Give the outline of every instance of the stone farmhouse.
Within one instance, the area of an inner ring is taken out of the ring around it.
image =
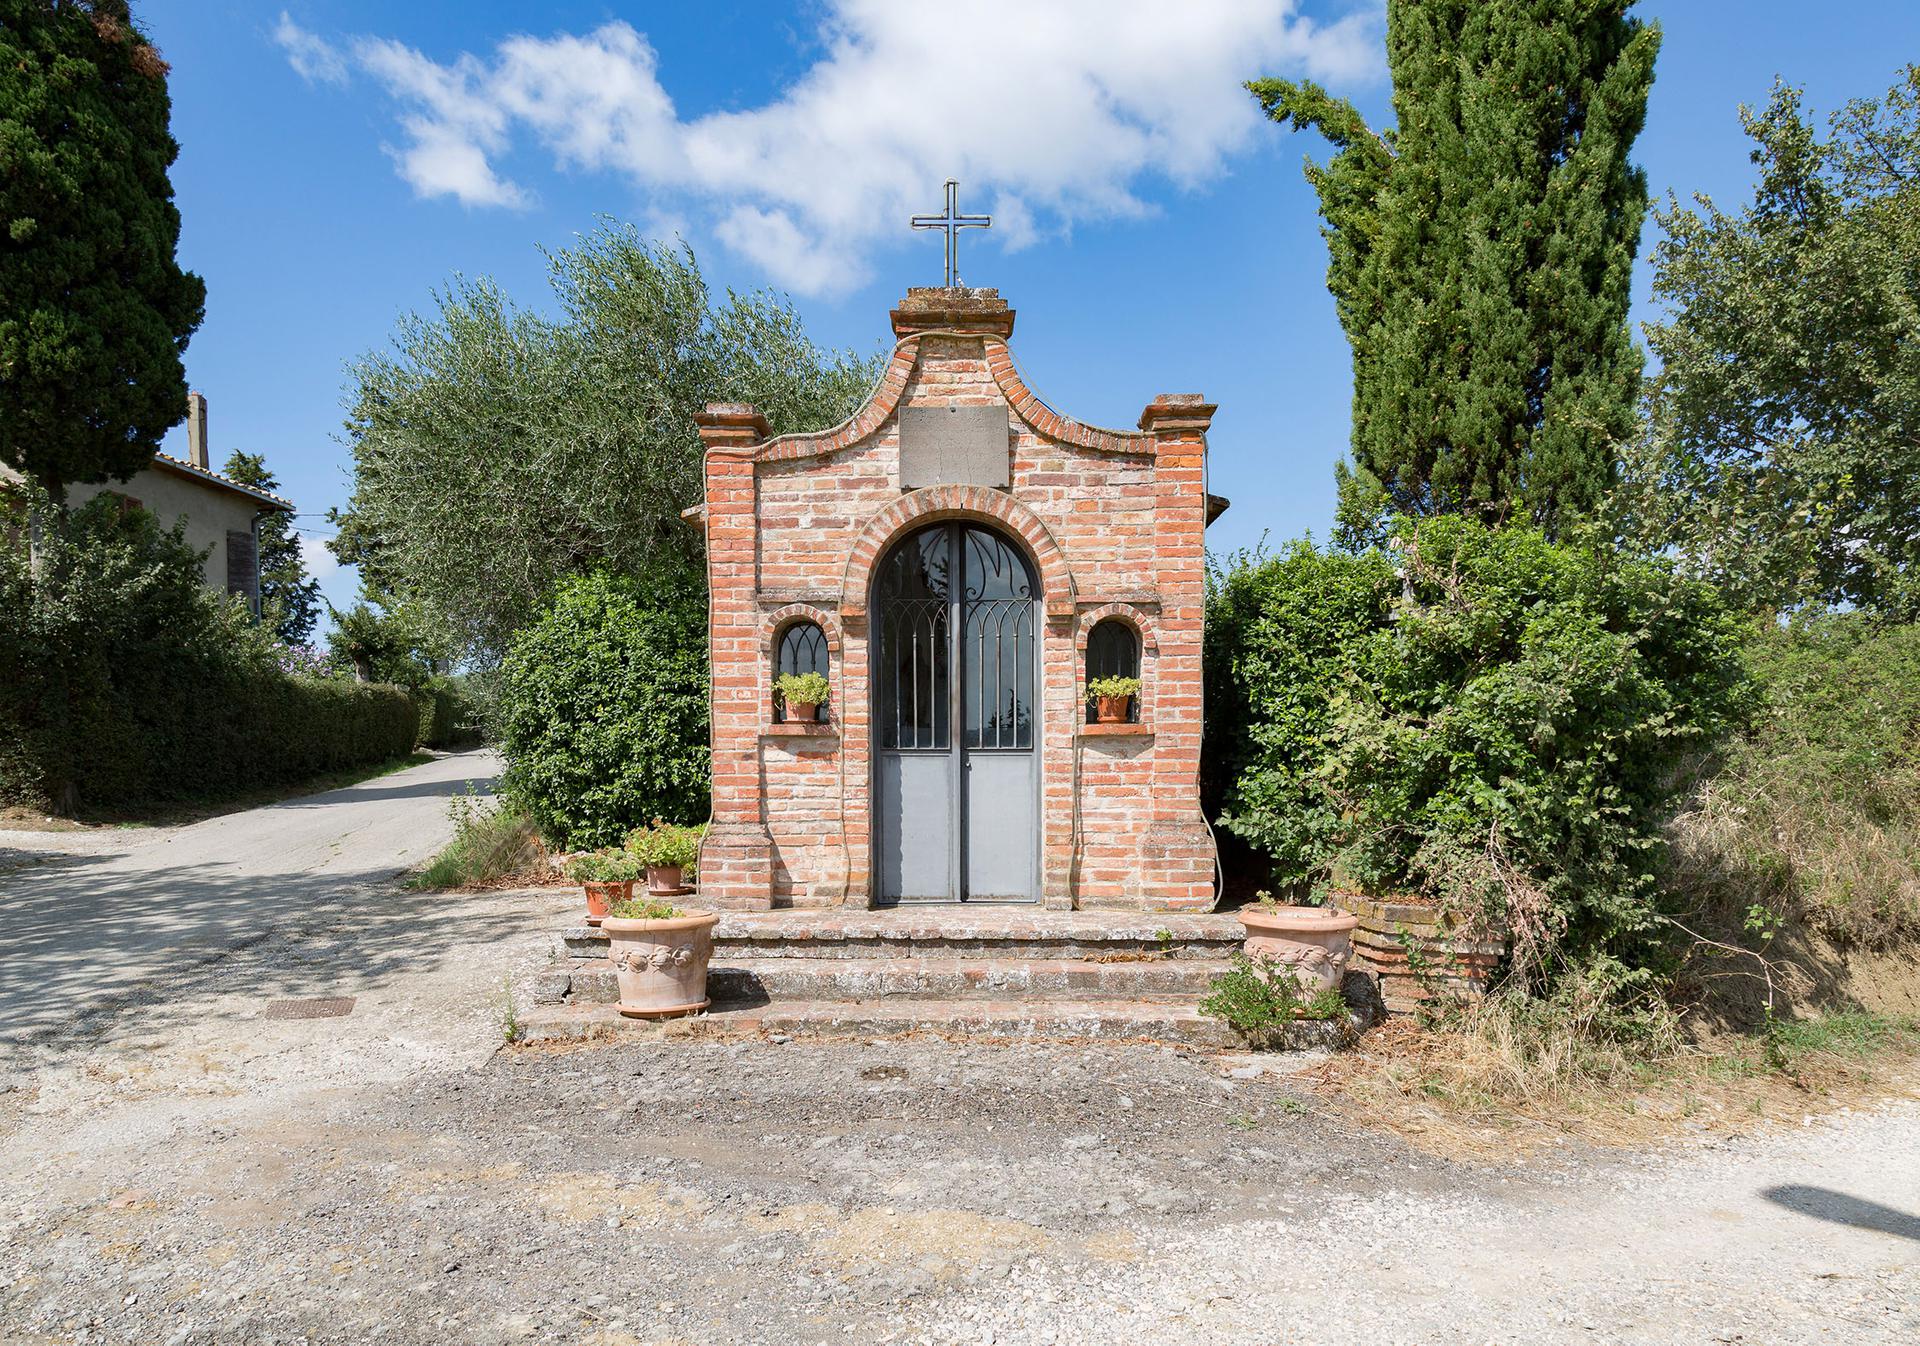
[[[1196,395],[1162,395],[1146,405],[1135,430],[1097,429],[1056,412],[1024,379],[1009,348],[1015,313],[994,289],[914,288],[891,316],[897,345],[872,398],[845,423],[824,432],[774,437],[751,405],[713,404],[697,420],[706,447],[704,507],[711,600],[713,814],[699,866],[702,904],[725,908],[867,908],[919,903],[1024,903],[1051,910],[1207,911],[1214,903],[1216,854],[1199,799],[1205,527],[1226,505],[1207,493],[1206,436],[1215,408]],[[1137,676],[1143,685],[1127,723],[1094,724],[1083,691],[1089,677]],[[789,718],[774,687],[779,673],[823,673],[831,694],[818,722]]]
[[[245,595],[257,615],[260,598],[258,524],[275,512],[294,513],[295,505],[285,498],[234,480],[211,468],[207,399],[196,391],[188,395],[188,459],[155,452],[151,464],[126,481],[68,488],[69,505],[79,505],[102,494],[112,494],[152,512],[165,527],[183,519],[187,542],[205,555],[205,582],[216,591]],[[21,479],[16,470],[0,465],[0,484]]]

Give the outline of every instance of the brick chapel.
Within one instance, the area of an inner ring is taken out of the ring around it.
[[[774,437],[751,405],[711,404],[698,419],[703,442],[712,678],[712,819],[699,863],[702,904],[725,908],[883,907],[913,903],[1030,903],[1053,909],[1208,910],[1215,900],[1215,845],[1199,804],[1205,527],[1225,504],[1207,494],[1206,435],[1215,408],[1196,395],[1162,395],[1147,405],[1134,431],[1094,428],[1057,413],[1025,382],[1009,348],[1015,313],[994,289],[914,288],[891,316],[896,343],[878,388],[849,421],[826,431]],[[1130,722],[1095,724],[1083,692],[1089,677],[1138,676]],[[832,688],[817,722],[787,717],[774,685],[778,674],[821,672]]]

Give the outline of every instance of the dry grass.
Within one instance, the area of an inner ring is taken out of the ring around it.
[[[1711,775],[1697,786],[1671,828],[1670,888],[1688,898],[1704,916],[1731,919],[1737,928],[1756,903],[1784,921],[1841,942],[1883,947],[1920,938],[1920,626],[1877,627],[1850,614],[1822,619],[1792,631],[1762,630],[1750,651],[1765,696],[1750,733],[1728,747]]]
[[[1718,778],[1702,786],[1693,805],[1676,818],[1670,830],[1670,883],[1711,911],[1739,915],[1756,902],[1832,938],[1881,948],[1920,935],[1920,769],[1904,765],[1877,775],[1866,800],[1808,776],[1794,759],[1737,754]]]
[[[562,881],[535,827],[525,814],[504,802],[489,803],[470,796],[457,796],[448,809],[455,824],[455,836],[407,885],[422,890],[460,890],[544,886]]]
[[[1652,1144],[1685,1136],[1744,1134],[1904,1091],[1920,1092],[1920,1020],[1850,1011],[1788,1022],[1767,1035],[1718,1035],[1653,1051],[1600,1042],[1496,999],[1444,1026],[1426,1027],[1401,1020],[1365,1037],[1356,1051],[1330,1060],[1301,1081],[1346,1104],[1359,1119],[1400,1133],[1422,1149],[1451,1156],[1498,1159],[1574,1142],[1611,1146]]]

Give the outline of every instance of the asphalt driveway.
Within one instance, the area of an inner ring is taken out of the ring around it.
[[[55,1046],[63,1031],[101,1011],[134,1005],[184,968],[258,941],[274,926],[314,904],[337,905],[390,885],[394,876],[432,856],[450,836],[449,799],[471,788],[487,794],[500,765],[496,754],[482,750],[456,754],[352,786],[210,819],[186,827],[63,833],[0,833],[0,1039],[0,1065],[25,1048]]]

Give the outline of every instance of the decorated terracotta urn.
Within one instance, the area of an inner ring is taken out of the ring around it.
[[[1323,989],[1338,989],[1352,955],[1351,933],[1359,922],[1355,915],[1333,907],[1247,905],[1237,912],[1248,934],[1243,950],[1257,965],[1273,965],[1276,971],[1291,973],[1308,996]]]
[[[695,1013],[707,1007],[707,971],[712,952],[712,931],[719,918],[714,912],[691,912],[662,920],[606,916],[601,927],[610,939],[610,954],[620,989],[619,1013],[634,1018],[663,1018]]]

